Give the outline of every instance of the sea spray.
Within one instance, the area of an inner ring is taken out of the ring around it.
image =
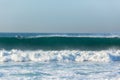
[[[30,61],[37,62],[50,62],[54,61],[65,62],[82,62],[86,61],[91,62],[107,62],[116,61],[120,61],[120,50],[111,50],[113,49],[109,50],[93,51],[89,51],[73,50],[58,50],[60,51],[55,50],[47,51],[39,50],[29,51],[31,50],[27,51],[28,50],[24,51],[15,49],[11,50],[8,50],[10,51],[4,50],[0,50],[0,62],[26,62]]]

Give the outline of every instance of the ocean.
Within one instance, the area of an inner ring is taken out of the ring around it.
[[[0,33],[0,80],[120,80],[120,33]]]

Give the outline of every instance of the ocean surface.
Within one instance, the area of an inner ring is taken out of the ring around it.
[[[120,80],[120,33],[0,33],[0,80]]]

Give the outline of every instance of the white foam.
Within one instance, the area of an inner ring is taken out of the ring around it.
[[[82,37],[95,38],[120,38],[120,34],[95,34],[97,35],[93,34],[79,34],[75,35],[74,33],[74,35],[70,34],[51,34],[47,35],[41,35],[26,37],[29,38],[34,38],[47,37]]]
[[[27,62],[21,63],[23,62],[15,63],[17,62],[13,63],[12,62],[8,63],[1,63],[0,66],[0,80],[12,80],[10,79],[17,80],[119,80],[120,78],[120,63],[118,62],[103,63],[95,62],[88,62],[78,63],[74,62],[70,63],[54,62]]]
[[[5,50],[0,50],[0,62],[11,62],[9,61],[16,62],[25,62],[29,61],[38,62],[48,62],[52,61],[67,62],[72,62],[70,61],[77,62],[82,62],[86,61],[97,62],[105,62],[116,61],[120,61],[120,50],[110,50],[94,51],[88,51],[72,50],[66,50],[56,51],[58,50],[50,51],[51,50],[47,51],[40,50],[30,51],[25,51],[14,49],[9,51]]]

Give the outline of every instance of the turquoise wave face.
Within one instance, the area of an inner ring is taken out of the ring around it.
[[[87,50],[102,50],[112,48],[120,48],[120,38],[112,37],[107,38],[103,37],[64,37],[56,36],[58,37],[53,36],[55,37],[35,37],[31,38],[17,37],[0,37],[0,48],[3,49],[25,49],[32,50],[36,49],[47,50],[67,50],[65,49],[71,50],[69,49],[73,50],[71,49]]]

